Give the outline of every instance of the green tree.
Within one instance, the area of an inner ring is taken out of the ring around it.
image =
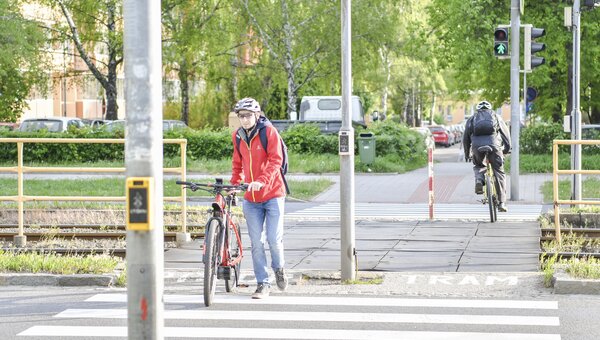
[[[48,66],[40,52],[45,40],[43,33],[37,22],[24,18],[19,11],[21,1],[17,0],[0,1],[0,121],[15,122],[22,114],[26,106],[26,100],[36,85],[38,90],[45,91],[47,80],[47,75],[44,71]]]
[[[285,76],[286,99],[286,110],[288,117],[291,112],[297,111],[298,94],[301,88],[317,78],[330,75],[332,70],[329,66],[336,63],[330,59],[339,56],[339,36],[339,2],[330,0],[317,2],[306,0],[291,1],[287,0],[238,0],[241,7],[245,10],[251,29],[248,33],[251,38],[258,39],[265,53],[262,57],[263,67],[278,67],[269,71]],[[269,82],[275,77],[266,77],[262,80]],[[250,48],[257,48],[254,44]]]
[[[45,0],[52,8],[60,10],[67,25],[57,25],[53,28],[60,31],[62,36],[73,41],[79,57],[83,60],[90,71],[103,88],[106,96],[106,119],[115,121],[118,117],[117,90],[117,81],[119,66],[123,61],[122,0]],[[95,57],[100,55],[104,57]]]
[[[221,1],[170,0],[163,0],[162,5],[162,19],[164,31],[164,42],[163,61],[166,65],[167,74],[170,70],[177,71],[179,82],[181,102],[181,114],[180,119],[189,125],[190,89],[190,83],[197,82],[202,71],[202,66],[206,66],[207,52],[215,46],[208,46],[206,30],[207,23],[214,17],[220,6]]]

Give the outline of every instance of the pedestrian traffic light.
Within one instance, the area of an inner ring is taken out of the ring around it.
[[[545,29],[541,28],[535,28],[530,25],[524,26],[524,71],[530,71],[534,68],[539,66],[545,63],[545,58],[535,56],[534,53],[539,52],[545,50],[546,46],[544,43],[538,43],[533,40],[545,35]]]
[[[496,27],[494,34],[494,55],[497,57],[504,57],[509,56],[509,32],[507,27]]]

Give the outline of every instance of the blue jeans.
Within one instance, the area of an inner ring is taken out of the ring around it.
[[[285,197],[271,199],[261,203],[255,203],[247,201],[243,201],[243,210],[247,225],[249,235],[251,242],[251,247],[254,273],[258,284],[263,283],[269,284],[269,278],[265,246],[265,238],[268,243],[271,256],[271,266],[274,270],[280,268],[284,267],[283,227],[284,209]]]

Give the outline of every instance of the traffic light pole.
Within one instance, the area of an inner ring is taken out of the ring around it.
[[[519,63],[520,49],[520,0],[511,0],[511,29],[512,35],[510,43],[511,45],[511,72],[510,76],[511,84],[511,139],[512,149],[511,164],[510,183],[511,195],[510,199],[513,201],[519,201],[519,177],[520,173],[519,164],[519,146],[520,124],[520,91],[519,80],[520,67]]]
[[[123,5],[123,35],[126,112],[125,162],[127,182],[126,222],[127,226],[126,244],[127,280],[128,339],[142,339],[146,340],[163,339],[164,322],[163,317],[164,306],[163,301],[164,271],[163,190],[162,93],[161,26],[161,6],[159,1],[133,0],[124,0]]]
[[[572,83],[573,89],[572,91],[573,95],[571,115],[572,119],[571,140],[581,140],[581,122],[580,99],[580,44],[581,30],[580,21],[581,13],[580,0],[574,0],[573,9],[573,76]],[[581,180],[581,174],[574,174],[572,180],[572,199],[577,201],[581,200],[582,195]],[[571,151],[572,151],[571,168],[574,170],[581,170],[581,145],[573,145]]]

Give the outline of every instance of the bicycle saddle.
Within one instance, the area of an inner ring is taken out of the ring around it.
[[[479,147],[478,146],[477,150],[482,153],[484,153],[493,152],[494,150],[491,146],[487,145]]]

